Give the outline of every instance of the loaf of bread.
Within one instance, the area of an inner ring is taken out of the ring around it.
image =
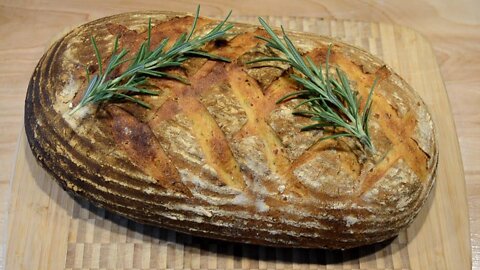
[[[153,47],[166,37],[173,40],[192,26],[192,15],[166,12],[146,12],[121,14],[97,20],[76,28],[54,43],[38,63],[29,85],[25,105],[25,127],[29,143],[35,157],[64,189],[109,210],[141,223],[151,224],[194,235],[239,242],[275,246],[297,247],[348,248],[378,242],[393,237],[411,223],[425,201],[434,182],[438,156],[434,126],[425,104],[409,85],[379,59],[360,49],[328,37],[302,33],[288,33],[302,54],[310,56],[317,63],[325,62],[327,47],[331,44],[330,64],[344,70],[357,94],[365,100],[374,79],[379,78],[373,96],[372,112],[368,127],[376,150],[375,154],[367,152],[352,137],[320,140],[324,135],[322,130],[299,131],[302,127],[312,123],[311,119],[291,114],[298,101],[294,99],[276,104],[277,99],[301,87],[290,78],[291,66],[280,62],[269,65],[245,64],[250,60],[275,53],[254,36],[267,34],[259,26],[236,23],[229,36],[206,45],[208,51],[232,59],[230,63],[197,58],[188,59],[181,68],[173,70],[189,79],[190,85],[167,79],[152,79],[148,82],[159,92],[159,96],[137,96],[151,106],[150,110],[131,102],[109,102],[85,106],[73,115],[69,112],[80,100],[88,83],[85,66],[94,74],[98,68],[89,37],[95,36],[101,55],[110,56],[116,35],[121,47],[136,51],[147,36],[148,19],[152,20],[151,41]],[[200,17],[196,31],[201,34],[214,26],[218,21]]]

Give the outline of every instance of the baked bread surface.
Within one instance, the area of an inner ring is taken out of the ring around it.
[[[172,40],[190,29],[193,19],[191,15],[169,12],[123,13],[101,19],[76,28],[52,45],[40,61],[29,84],[25,106],[25,127],[31,149],[42,165],[65,190],[88,199],[96,204],[139,222],[156,225],[195,235],[240,242],[277,246],[302,247],[347,248],[378,242],[394,236],[411,222],[425,201],[434,182],[438,153],[432,119],[424,103],[408,84],[377,58],[360,49],[330,38],[301,33],[289,33],[302,54],[309,55],[316,63],[325,61],[328,45],[333,44],[330,63],[343,69],[364,101],[375,78],[380,78],[374,92],[369,128],[376,151],[374,155],[366,153],[354,139],[319,140],[325,133],[320,130],[301,132],[299,128],[313,123],[309,119],[291,114],[297,100],[275,104],[279,98],[300,88],[289,76],[292,72],[288,65],[276,63],[246,65],[247,61],[260,57],[275,55],[254,36],[267,34],[256,26],[235,23],[234,35],[207,45],[205,50],[232,59],[231,63],[195,58],[187,61],[182,68],[169,71],[189,78],[190,85],[167,79],[150,79],[160,95],[138,97],[152,106],[150,110],[128,102],[86,106],[73,115],[70,109],[78,103],[87,84],[85,65],[93,74],[98,68],[90,41],[90,35],[94,35],[106,63],[111,52],[115,36],[119,37],[120,47],[135,52],[146,38],[148,18],[152,18],[152,47],[167,37]],[[208,31],[217,21],[200,17],[196,34]]]

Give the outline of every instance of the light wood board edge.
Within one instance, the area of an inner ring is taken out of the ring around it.
[[[435,196],[428,211],[422,210],[416,220],[407,230],[409,241],[408,248],[412,269],[428,269],[438,265],[437,269],[471,269],[471,255],[465,182],[458,141],[452,116],[449,101],[432,48],[426,39],[413,30],[401,26],[378,23],[380,30],[378,34],[382,37],[383,49],[387,51],[382,59],[403,77],[418,91],[429,107],[437,126],[438,140],[440,147],[440,157],[438,174],[440,179],[449,179],[445,182],[437,182],[435,189]],[[26,207],[36,205],[39,215],[43,212],[49,212],[49,220],[54,220],[62,216],[68,215],[66,208],[49,204],[49,194],[65,193],[65,204],[69,203],[68,195],[56,185],[41,194],[22,199],[13,197],[19,191],[21,179],[31,179],[37,175],[37,183],[49,180],[42,172],[37,170],[33,172],[26,170],[25,164],[19,165],[29,157],[24,153],[29,150],[25,140],[21,138],[19,142],[15,173],[12,180],[10,212],[20,206]],[[58,255],[50,254],[24,254],[33,256],[28,265],[21,265],[28,269],[37,269],[32,267],[36,261],[38,266],[50,266],[44,269],[57,269]],[[12,224],[12,217],[7,221],[9,225],[8,235],[23,228],[25,224]],[[425,67],[424,74],[429,80],[427,81],[418,74],[407,72],[413,67]],[[447,237],[439,239],[431,239],[425,230],[433,229]],[[49,227],[50,231],[55,233],[47,235],[51,238],[50,243],[54,240],[56,244],[62,244],[62,239],[56,239],[55,235],[60,235],[59,231]],[[448,192],[455,200],[449,201],[436,198]],[[441,212],[447,212],[453,215],[449,220],[441,219]],[[43,251],[48,247],[46,241],[40,241],[38,248]],[[41,228],[46,224],[32,219],[31,224]],[[411,62],[397,61],[402,57],[415,60]],[[242,17],[244,21],[252,22],[256,18]],[[8,255],[19,256],[17,252],[7,250]],[[288,17],[269,19],[287,21]],[[56,222],[54,227],[63,230]],[[426,62],[414,62],[419,59],[426,60]],[[47,234],[42,234],[38,237],[46,238]],[[424,218],[430,212],[429,220]],[[424,252],[433,248],[434,252]],[[453,257],[448,254],[461,254]],[[401,48],[398,48],[398,42],[401,42]],[[7,270],[9,260],[7,256]],[[409,50],[400,50],[407,47]],[[34,159],[27,162],[35,162]],[[59,213],[55,211],[58,207]]]

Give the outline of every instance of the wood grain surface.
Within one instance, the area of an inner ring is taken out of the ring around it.
[[[402,1],[330,1],[201,1],[204,15],[216,15],[225,14],[227,10],[233,9],[237,15],[265,15],[298,16],[376,21],[395,23],[410,27],[420,32],[431,42],[438,61],[451,102],[461,148],[466,176],[468,199],[470,210],[471,231],[473,255],[473,267],[480,270],[480,171],[477,164],[480,160],[480,144],[477,139],[480,134],[479,110],[480,92],[480,4],[477,0],[443,1],[412,0]],[[193,11],[197,2],[189,1],[97,1],[88,1],[1,1],[0,6],[0,66],[0,137],[0,229],[5,225],[6,201],[9,192],[8,183],[12,170],[16,142],[21,128],[24,96],[28,81],[34,66],[53,37],[69,26],[78,24],[100,17],[120,12],[147,9]],[[3,264],[3,255],[4,245],[0,245],[0,269]],[[0,243],[4,243],[5,233],[1,232]]]
[[[83,268],[94,269],[114,267],[124,269],[217,269],[283,269],[287,268],[336,269],[468,269],[471,261],[465,182],[454,179],[464,179],[457,139],[445,90],[434,55],[428,42],[414,30],[389,24],[335,20],[325,20],[301,17],[266,17],[274,25],[282,24],[288,29],[330,35],[365,49],[385,60],[420,94],[430,110],[437,127],[438,141],[446,155],[440,155],[437,183],[429,201],[411,226],[391,242],[339,252],[335,251],[263,248],[251,245],[241,245],[196,238],[132,222],[97,208],[81,200],[74,202],[36,163],[22,135],[19,145],[11,192],[7,250],[7,269],[79,269]],[[256,17],[234,17],[239,21],[255,22]],[[223,250],[238,250],[236,252],[224,254]],[[262,253],[272,254],[268,256],[251,256]],[[243,261],[240,265],[236,264],[238,260]]]

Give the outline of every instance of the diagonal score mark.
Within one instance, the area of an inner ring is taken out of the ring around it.
[[[361,191],[369,188],[382,178],[385,173],[395,164],[398,159],[403,158],[410,168],[423,180],[427,174],[427,158],[424,152],[420,150],[416,143],[411,137],[415,129],[416,123],[415,113],[410,112],[402,119],[398,116],[396,112],[389,104],[383,96],[379,95],[373,95],[374,104],[387,104],[387,106],[375,106],[375,112],[379,115],[382,131],[391,142],[392,146],[388,154],[387,158],[381,160],[362,182]],[[336,54],[329,60],[337,65],[348,74],[351,80],[357,82],[357,88],[364,101],[377,74],[364,74],[359,66],[354,63],[340,54]],[[290,166],[292,171],[301,161],[305,161],[314,157],[315,153],[331,140],[317,142],[308,149],[297,159]],[[280,94],[284,95],[287,87],[283,87],[279,90],[275,85],[278,84],[288,86],[289,84],[281,83],[281,79],[276,81],[267,90],[266,95],[275,97]],[[318,53],[322,53],[321,49],[309,53],[313,59],[318,58]],[[267,102],[264,106],[269,112],[275,105]],[[376,72],[381,73],[382,67]]]
[[[427,157],[423,151],[419,151],[419,147],[411,137],[415,128],[416,123],[415,116],[412,112],[409,112],[402,121],[399,119],[390,119],[386,121],[386,126],[390,128],[385,128],[384,132],[386,136],[392,143],[392,147],[385,158],[376,164],[375,168],[371,171],[363,181],[361,189],[361,192],[366,191],[382,178],[392,166],[394,166],[399,159],[403,159],[421,180],[424,180],[427,173],[426,161]],[[392,126],[399,126],[403,127],[400,134],[396,133]]]
[[[192,130],[199,143],[200,146],[205,154],[206,162],[214,168],[217,173],[220,180],[227,185],[241,190],[245,187],[245,183],[243,180],[243,175],[238,164],[233,155],[225,135],[211,115],[208,111],[199,101],[192,97],[184,97],[180,107],[187,117],[191,120],[193,125]]]
[[[197,98],[210,88],[223,82],[225,77],[225,63],[213,61],[206,61],[189,79],[190,85],[185,85],[179,82],[168,80],[162,80],[160,84],[170,89],[171,96],[167,104],[175,103],[180,109],[193,123],[193,134],[198,141],[201,148],[205,155],[207,163],[213,167],[217,173],[220,181],[234,188],[241,189],[245,188],[245,183],[243,179],[243,175],[234,157],[223,132],[212,116]],[[257,31],[237,35],[233,39],[229,41],[229,46],[214,48],[208,52],[211,53],[235,59],[256,45],[258,40],[255,37]],[[171,118],[177,111],[166,108],[170,115],[166,118]],[[156,112],[160,113],[164,112],[164,105]],[[163,115],[159,116],[163,119]]]
[[[290,162],[284,154],[284,147],[275,133],[267,123],[265,119],[271,108],[271,106],[266,105],[272,102],[266,99],[262,92],[260,87],[254,79],[250,78],[246,72],[240,67],[236,65],[230,65],[227,69],[228,79],[234,96],[238,99],[241,106],[246,112],[248,120],[244,128],[259,136],[263,142],[265,146],[263,151],[267,160],[268,167],[272,172],[281,176],[281,179],[287,179],[285,186],[287,191],[303,195],[310,193],[301,183],[294,180],[296,179],[288,168],[290,167]]]
[[[264,103],[265,105],[264,97],[260,88],[255,81],[251,78],[238,66],[228,67],[228,80],[231,86],[232,91],[235,97],[239,100],[241,107],[245,110],[248,119],[246,127],[249,128],[262,138],[266,148],[265,154],[269,163],[269,167],[275,172],[280,172],[280,170],[276,168],[275,164],[279,163],[288,163],[287,159],[283,160],[280,156],[274,156],[274,151],[281,151],[283,147],[280,142],[273,133],[269,129],[265,119]]]
[[[388,153],[386,158],[381,161],[362,183],[361,191],[367,190],[383,177],[388,170],[394,165],[399,158],[402,158],[420,179],[424,180],[427,174],[427,156],[418,146],[413,139],[411,139],[417,123],[416,115],[413,111],[409,111],[402,119],[383,96],[374,93],[373,98],[373,110],[378,116],[378,121],[384,134],[390,141],[392,146]],[[338,55],[334,61],[348,74],[351,80],[357,82],[357,88],[361,96],[366,97],[375,77],[378,73],[380,79],[377,87],[381,87],[383,80],[392,74],[388,71],[384,66],[378,69],[376,74],[364,74],[359,66],[342,56]]]
[[[185,85],[179,82],[173,81],[164,81],[163,83],[169,87],[171,95],[169,101],[157,111],[159,122],[168,119],[173,119],[174,115],[181,113],[190,120],[192,125],[191,129],[192,133],[205,157],[206,165],[211,166],[217,174],[219,181],[233,188],[242,190],[245,185],[241,171],[234,157],[223,132],[208,111],[198,99],[202,92],[208,91],[210,87],[213,87],[223,81],[225,76],[224,65],[226,64],[213,61],[206,61],[195,73],[189,80],[190,85]]]
[[[114,105],[110,105],[105,108],[111,117],[111,128],[114,139],[122,150],[127,153],[128,159],[146,174],[151,176],[163,187],[167,189],[173,189],[181,192],[185,194],[189,194],[188,190],[180,181],[180,176],[178,171],[160,145],[156,137],[148,125],[140,121],[135,117],[126,111],[119,107]]]

